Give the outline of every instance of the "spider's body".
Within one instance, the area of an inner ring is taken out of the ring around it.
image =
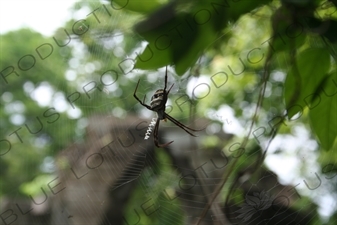
[[[153,134],[154,136],[154,142],[157,147],[163,147],[168,145],[172,143],[173,141],[169,142],[165,144],[159,144],[158,139],[158,132],[159,124],[160,120],[164,120],[168,119],[169,120],[185,131],[192,136],[196,136],[189,131],[200,131],[188,127],[178,121],[166,113],[165,111],[168,95],[173,86],[173,83],[171,86],[168,90],[166,90],[167,84],[167,68],[166,66],[165,83],[164,89],[158,89],[151,98],[151,100],[150,105],[145,104],[145,100],[146,96],[145,94],[143,101],[140,100],[136,95],[136,94],[140,80],[138,82],[136,88],[134,92],[134,96],[139,103],[148,109],[157,113],[158,117],[158,118],[156,122]]]
[[[166,91],[162,89],[158,89],[151,98],[150,106],[153,111],[157,112],[158,118],[158,119],[163,120],[165,119],[165,111],[167,99]]]

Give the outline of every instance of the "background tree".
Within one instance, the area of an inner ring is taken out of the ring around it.
[[[64,97],[64,93],[59,92],[68,85],[63,75],[67,66],[66,64],[67,54],[63,53],[58,49],[51,49],[49,45],[44,45],[50,42],[50,40],[37,33],[27,29],[22,29],[17,31],[7,33],[1,37],[2,48],[1,61],[2,72],[1,89],[1,136],[3,141],[1,143],[1,195],[5,194],[11,196],[16,196],[25,193],[24,183],[38,177],[41,174],[48,174],[53,171],[51,166],[53,157],[57,151],[72,139],[70,134],[74,134],[74,128],[62,126],[65,122],[72,125],[75,121],[69,120],[61,108],[58,101]],[[46,177],[40,181],[45,181]]]

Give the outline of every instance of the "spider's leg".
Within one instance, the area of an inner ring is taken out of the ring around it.
[[[145,104],[146,95],[145,93],[143,100],[143,104]]]
[[[181,123],[169,115],[165,113],[165,117],[175,124],[176,125],[185,131],[192,136],[196,137],[198,137],[190,132],[191,131],[202,131],[200,130],[193,129],[189,127],[188,127],[185,125]]]
[[[166,93],[167,84],[167,65],[166,67],[165,80],[164,92],[165,90],[166,94],[167,95],[168,95],[174,84],[173,83],[167,92]]]
[[[165,118],[166,116],[169,120],[170,118],[170,121],[174,121],[179,124],[183,126],[185,128],[192,131],[201,131],[205,129],[206,128],[202,129],[195,129],[188,127],[185,125],[181,123],[166,113],[165,114]]]
[[[159,144],[158,138],[158,134],[160,119],[157,119],[154,130],[153,134],[154,138],[154,142],[155,146],[160,147],[158,148],[162,147],[165,147],[172,143],[173,141],[163,144]]]
[[[166,90],[167,84],[167,65],[166,68],[165,79],[165,83],[164,90]]]
[[[154,138],[154,142],[155,146],[159,147],[158,137],[158,133],[159,123],[160,119],[157,119],[154,130],[153,134]]]
[[[173,83],[167,92],[166,94],[167,96],[174,85],[174,83]]]
[[[138,98],[136,94],[140,81],[140,78],[137,83],[136,88],[133,95],[136,100],[142,105],[147,108],[147,109],[152,110],[151,106],[148,105],[144,103],[146,95],[145,97],[144,95],[144,99],[143,102]]]
[[[136,97],[136,93],[140,82],[140,79],[139,79],[136,86],[134,93],[134,97]]]

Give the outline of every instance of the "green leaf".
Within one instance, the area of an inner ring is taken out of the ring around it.
[[[175,17],[170,20],[151,30],[146,30],[146,26],[147,22],[145,20],[144,24],[140,23],[135,27],[136,31],[142,35],[149,43],[144,51],[138,55],[135,67],[141,69],[147,70],[148,69],[155,69],[172,63],[176,65],[176,72],[181,75],[187,71],[189,67],[193,65],[201,53],[208,45],[214,41],[216,36],[211,24],[206,24],[203,26],[198,26],[195,24],[190,24],[185,21],[191,21],[192,19],[189,14],[183,13]]]
[[[181,46],[177,46],[173,53],[173,62],[174,62],[176,66],[175,71],[176,69],[176,73],[181,75],[186,72],[187,69],[193,65],[206,47],[215,40],[216,35],[214,31],[211,26],[205,26],[199,28],[199,33],[201,33],[202,34],[191,38],[189,49],[184,52],[180,52],[181,50],[179,49],[184,49],[182,45],[181,47],[183,48],[178,48]]]
[[[291,20],[293,12],[288,8],[284,6],[280,6],[274,13],[271,18],[272,22],[273,33],[273,37],[271,46],[274,51],[279,52],[285,51],[289,52],[297,49],[305,43],[306,34],[303,30],[303,26],[306,26],[300,20],[298,23],[294,24],[293,20]]]
[[[213,1],[193,1],[193,3],[188,1],[183,1],[179,3],[173,2],[166,5],[153,13],[146,19],[135,25],[135,31],[143,37],[149,43],[144,52],[138,55],[135,67],[141,69],[155,69],[170,64],[174,64],[177,74],[182,75],[194,64],[203,51],[215,41],[220,33],[229,23],[229,21],[235,21],[243,15],[254,9],[261,4],[270,2],[270,0],[263,0],[256,4],[256,2],[247,0],[241,1],[235,1],[229,2],[221,0],[215,0]]]
[[[314,1],[310,0],[283,0],[283,2],[288,4],[292,4],[296,6],[306,6],[312,3]]]
[[[289,119],[293,117],[297,113],[303,110],[306,106],[310,106],[316,95],[320,93],[318,89],[323,80],[328,76],[327,74],[330,67],[330,54],[326,48],[311,48],[303,51],[297,55],[295,65],[293,65],[288,74],[285,83],[285,87],[284,94],[287,110],[287,114]]]
[[[154,45],[150,43],[146,46],[145,50],[141,53],[137,53],[137,60],[135,65],[135,69],[136,68],[144,70],[153,70],[164,66],[170,64],[171,57],[171,53],[168,49],[161,51],[158,50]]]
[[[111,0],[111,3],[114,9],[118,10],[122,9],[126,9],[132,11],[140,13],[148,13],[153,11],[158,8],[162,5],[162,1],[158,0],[146,0],[148,1],[140,0],[133,0],[129,1],[121,0]]]
[[[335,43],[337,42],[337,21],[332,19],[328,19],[326,23],[328,23],[328,27],[324,33],[322,35],[326,37],[330,42]]]
[[[309,111],[309,117],[312,128],[318,139],[322,147],[326,150],[330,150],[334,143],[337,136],[337,80],[334,81],[335,88],[335,92],[332,96],[325,90],[321,95],[317,97],[315,106]],[[333,82],[333,79],[330,79],[330,82]]]

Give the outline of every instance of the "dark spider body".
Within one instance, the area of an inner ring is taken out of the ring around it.
[[[173,141],[169,142],[165,144],[159,144],[158,139],[158,131],[160,120],[164,120],[168,119],[169,120],[179,127],[192,136],[196,137],[195,135],[190,132],[191,131],[199,131],[201,130],[196,130],[188,127],[178,121],[166,113],[165,112],[168,95],[174,84],[172,84],[170,88],[166,91],[167,83],[167,68],[166,66],[165,83],[164,89],[158,89],[151,98],[151,100],[150,105],[145,104],[145,102],[146,94],[144,97],[143,101],[142,101],[138,98],[136,94],[140,80],[138,82],[136,88],[134,92],[134,96],[139,103],[148,109],[157,113],[158,117],[155,126],[153,134],[154,138],[154,142],[157,147],[164,147],[172,143]]]
[[[158,119],[163,120],[165,120],[165,112],[167,99],[167,95],[165,91],[166,90],[160,89],[158,90],[157,90],[151,98],[150,106],[153,111],[157,112],[158,118]]]

